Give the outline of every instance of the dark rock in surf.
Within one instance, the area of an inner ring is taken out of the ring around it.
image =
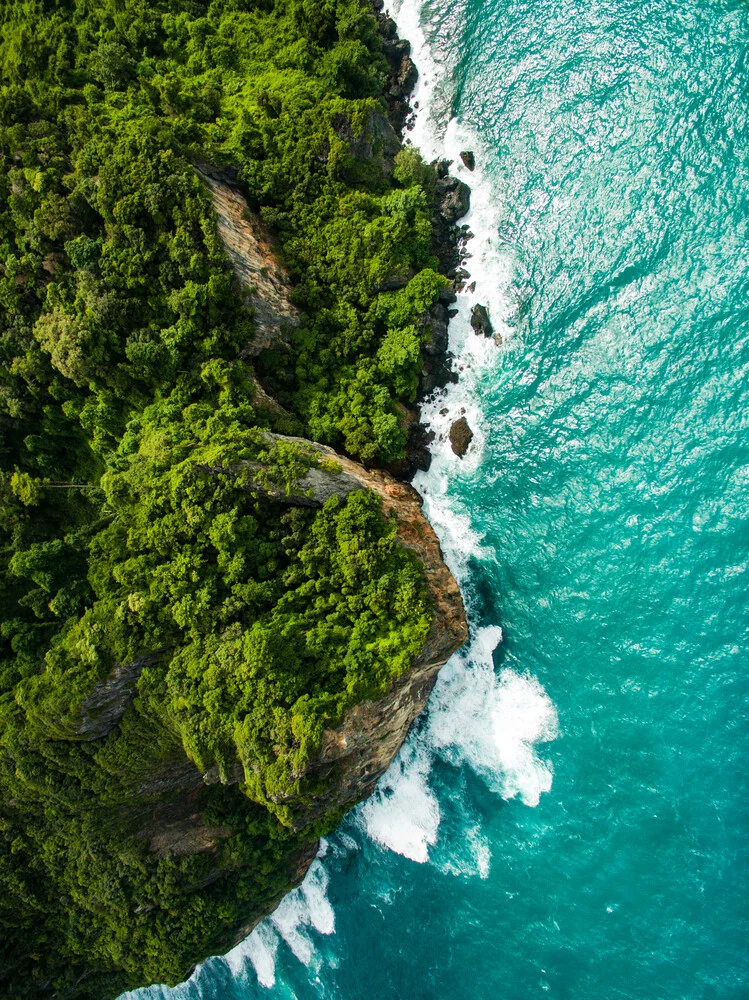
[[[475,154],[471,151],[461,151],[459,155],[464,165],[469,171],[473,171],[475,168]]]
[[[476,334],[482,334],[487,338],[493,335],[493,329],[486,306],[478,304],[472,307],[471,318],[471,325]]]
[[[467,420],[464,415],[454,422],[451,427],[449,433],[449,439],[453,451],[457,456],[461,458],[465,455],[474,435],[472,430],[469,425]]]
[[[447,350],[449,314],[447,309],[442,303],[436,302],[420,318],[418,324],[419,328],[426,331],[426,337],[424,343],[423,350],[426,354],[434,356],[443,356]]]
[[[454,225],[458,220],[468,212],[470,205],[470,188],[463,182],[452,176],[437,179],[437,194],[439,205],[439,213],[450,225]]]

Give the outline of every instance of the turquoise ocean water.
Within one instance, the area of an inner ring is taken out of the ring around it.
[[[480,162],[473,183],[471,270],[477,292],[464,296],[450,335],[463,370],[461,383],[424,413],[438,433],[433,468],[417,482],[470,605],[472,644],[442,672],[429,709],[373,799],[346,818],[304,885],[229,958],[211,960],[183,987],[138,993],[182,1000],[402,1000],[522,1000],[535,997],[605,1000],[749,997],[749,600],[749,7],[729,0],[429,0],[406,0],[396,15],[402,32],[414,42],[422,76],[415,138],[429,155],[474,147]],[[443,435],[463,409],[477,435],[463,463],[451,455]],[[466,321],[472,300],[488,303],[503,346],[475,337]]]

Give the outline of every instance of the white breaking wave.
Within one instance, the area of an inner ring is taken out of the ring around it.
[[[302,884],[286,896],[272,914],[257,926],[253,932],[222,958],[235,979],[240,979],[248,974],[249,966],[253,968],[259,984],[267,988],[273,987],[276,981],[275,970],[279,944],[282,939],[297,959],[305,965],[313,964],[315,949],[309,930],[325,935],[335,933],[335,918],[333,909],[327,898],[328,873],[322,862],[328,844],[323,840],[317,857],[310,867]]]
[[[490,788],[506,799],[518,797],[528,806],[537,806],[541,793],[551,790],[552,766],[538,756],[537,745],[553,740],[558,734],[558,720],[554,704],[536,678],[507,669],[495,674],[492,653],[501,640],[501,628],[490,626],[478,630],[468,650],[457,653],[439,675],[430,709],[427,737],[432,747],[444,758],[455,764],[467,764],[486,781]]]
[[[275,962],[278,945],[278,938],[264,921],[245,939],[222,958],[227,965],[235,979],[239,979],[247,975],[248,963],[253,966],[259,983],[266,987],[272,987],[275,983]]]
[[[360,808],[358,817],[366,833],[383,846],[416,862],[423,863],[429,859],[429,847],[436,843],[440,815],[439,804],[427,781],[431,763],[424,746],[413,740],[408,742],[399,756],[380,781],[374,793]]]
[[[441,817],[438,800],[428,783],[433,762],[439,758],[455,766],[468,765],[497,794],[507,800],[518,797],[527,806],[538,806],[541,794],[550,791],[553,771],[550,763],[539,756],[539,745],[555,739],[558,734],[558,717],[553,702],[535,677],[506,669],[496,674],[492,654],[503,637],[499,626],[489,626],[477,630],[470,644],[453,656],[440,673],[429,703],[426,725],[408,741],[370,799],[357,809],[357,819],[369,837],[391,850],[420,863],[429,861],[429,848],[435,846]],[[476,841],[476,873],[487,877],[490,855],[487,843]]]

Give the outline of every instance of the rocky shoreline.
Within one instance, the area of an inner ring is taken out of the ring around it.
[[[436,200],[432,222],[432,251],[439,263],[439,271],[450,283],[440,294],[439,298],[421,318],[420,325],[426,332],[418,394],[413,407],[405,414],[409,433],[405,461],[387,469],[396,477],[409,482],[418,471],[428,471],[432,457],[430,448],[435,436],[421,421],[418,414],[421,404],[449,383],[458,381],[448,343],[448,324],[456,314],[457,294],[465,289],[471,276],[464,266],[468,257],[467,245],[473,235],[468,224],[458,224],[470,209],[471,189],[465,182],[450,174],[451,161],[443,159],[432,162],[437,175]],[[411,43],[398,36],[396,24],[386,11],[384,0],[372,0],[372,6],[377,17],[389,70],[387,96],[391,123],[402,143],[413,123],[414,113],[411,107],[411,99],[418,77],[418,70],[411,57]],[[465,417],[460,415],[452,424],[449,437],[453,452],[460,458],[464,456],[474,435]],[[471,326],[476,334],[496,338],[486,306],[477,304],[472,307]],[[463,165],[471,172],[477,167],[474,151],[464,150],[459,154]]]

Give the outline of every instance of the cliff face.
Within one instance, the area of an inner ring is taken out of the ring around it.
[[[422,565],[434,612],[427,641],[409,671],[392,683],[383,698],[362,703],[349,710],[338,728],[325,731],[319,751],[310,761],[305,777],[326,790],[313,798],[312,803],[294,808],[294,828],[302,829],[336,811],[350,807],[369,794],[400,748],[414,719],[423,709],[440,667],[467,639],[467,625],[460,591],[442,556],[438,539],[422,511],[422,501],[415,489],[380,470],[369,470],[328,447],[299,438],[268,433],[268,443],[293,443],[319,463],[307,471],[291,494],[251,479],[247,488],[281,504],[318,507],[334,495],[345,496],[355,490],[368,489],[380,496],[385,514],[393,513],[397,521],[397,536],[401,543],[416,555]],[[199,789],[218,780],[212,770],[203,775],[187,760],[176,760],[160,772],[149,776],[138,788],[138,796],[166,798],[179,793],[166,815],[156,803],[138,835],[149,841],[150,849],[160,854],[171,848],[181,854],[210,849],[222,833],[197,826]],[[140,671],[160,654],[140,657],[99,683],[82,705],[77,738],[90,740],[100,738],[116,726],[132,700]],[[231,783],[241,780],[241,769],[238,765]],[[250,475],[257,466],[247,465]]]
[[[380,497],[386,514],[393,513],[397,520],[397,536],[402,544],[416,555],[421,563],[433,606],[433,617],[427,641],[409,672],[396,680],[381,699],[361,703],[347,712],[338,729],[325,731],[319,753],[310,761],[306,775],[326,789],[309,807],[295,811],[294,827],[301,829],[322,818],[331,811],[349,807],[371,793],[377,781],[393,760],[415,718],[425,705],[439,669],[467,639],[467,624],[460,590],[444,561],[437,536],[422,511],[422,499],[413,488],[381,470],[369,470],[323,445],[292,437],[268,435],[269,439],[293,443],[322,461],[322,467],[311,468],[291,494],[270,490],[254,482],[251,487],[281,502],[309,506],[319,506],[334,494],[344,496],[356,489],[370,489]]]
[[[207,167],[196,168],[209,189],[216,215],[218,231],[236,276],[252,309],[256,336],[246,349],[246,355],[253,356],[284,337],[286,332],[299,324],[299,312],[290,300],[292,286],[288,274],[275,252],[273,238],[258,216],[252,213],[240,191],[229,181],[228,177]]]

